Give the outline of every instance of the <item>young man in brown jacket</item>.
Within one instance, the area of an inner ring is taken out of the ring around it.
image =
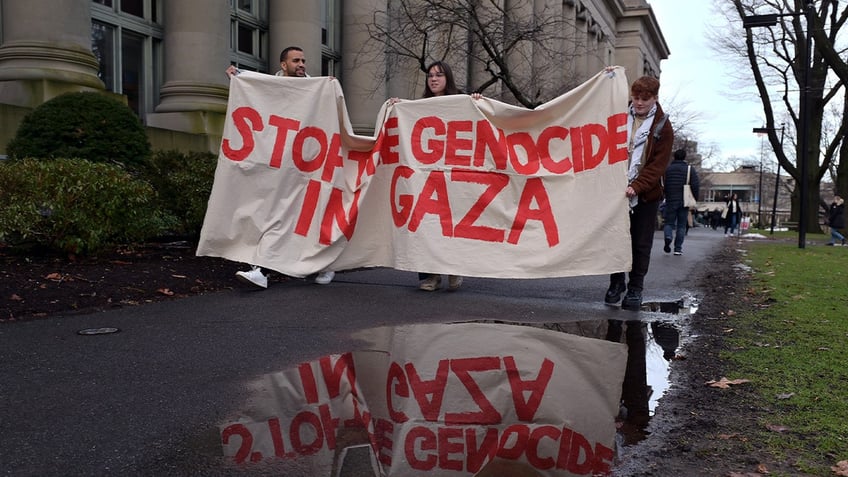
[[[637,310],[641,309],[644,278],[648,270],[654,234],[657,228],[657,211],[663,196],[662,179],[670,161],[674,139],[672,125],[658,102],[659,81],[654,77],[643,76],[631,84],[631,102],[628,115],[628,185],[624,192],[630,203],[630,227],[632,258],[632,268],[629,274],[629,282],[625,281],[625,272],[611,273],[610,284],[605,297],[606,304],[617,304],[621,299],[621,294],[627,291],[621,303],[622,309]]]

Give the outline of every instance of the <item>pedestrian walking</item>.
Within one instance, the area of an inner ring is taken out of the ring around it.
[[[828,224],[830,228],[831,240],[825,245],[833,246],[838,239],[842,245],[846,245],[845,237],[839,230],[845,228],[844,207],[844,201],[841,196],[837,194],[834,199],[829,208],[828,215]]]
[[[723,214],[725,221],[725,236],[731,236],[735,234],[735,231],[742,213],[737,193],[733,193],[726,202],[726,208]]]
[[[695,198],[699,195],[699,180],[697,172],[686,161],[686,151],[680,148],[674,152],[674,159],[665,172],[665,207],[663,216],[664,226],[664,252],[669,254],[672,250],[671,246],[673,241],[673,253],[677,256],[682,255],[682,249],[686,233],[687,233],[690,210],[684,202],[684,186],[689,185]]]

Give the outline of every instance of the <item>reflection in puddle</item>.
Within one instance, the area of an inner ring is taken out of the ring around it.
[[[616,423],[618,428],[617,445],[628,446],[639,442],[647,437],[646,428],[659,400],[669,388],[669,363],[677,358],[677,351],[680,345],[680,332],[677,324],[666,319],[653,321],[633,320],[609,320],[606,339],[610,341],[627,343],[628,347],[627,367],[622,388],[621,407]],[[643,304],[642,310],[678,315],[696,313],[699,304],[689,297],[676,302],[656,302]]]
[[[260,378],[254,383],[252,403],[237,418],[221,425],[220,434],[225,456],[238,465],[272,465],[284,475],[423,475],[434,472],[444,475],[608,475],[621,448],[644,439],[655,404],[668,387],[668,362],[675,358],[681,335],[669,316],[694,309],[683,302],[646,304],[642,314],[622,313],[633,320],[599,320],[575,322],[518,323],[479,321],[437,325],[414,325],[368,329],[356,337],[366,342],[365,349],[326,357]]]
[[[287,370],[263,376],[254,382],[251,402],[219,428],[224,455],[240,466],[270,464],[285,470],[281,475],[368,475],[376,462],[382,476],[432,475],[481,476],[522,475],[584,475],[609,474],[615,457],[616,418],[627,359],[626,345],[534,327],[483,323],[454,323],[377,328],[357,333],[357,338],[368,344],[358,351],[323,357]],[[341,470],[356,467],[366,473],[349,474]],[[370,452],[361,452],[363,443],[369,445]]]
[[[513,323],[583,336],[603,339],[628,345],[627,367],[622,385],[621,407],[616,423],[618,429],[617,446],[628,446],[639,442],[647,436],[646,429],[660,399],[669,388],[669,363],[678,358],[677,351],[680,345],[680,333],[677,319],[667,316],[634,315],[638,320],[622,320],[566,322],[534,323]],[[691,315],[698,311],[698,302],[690,295],[672,302],[647,302],[642,304],[641,311],[669,315]]]

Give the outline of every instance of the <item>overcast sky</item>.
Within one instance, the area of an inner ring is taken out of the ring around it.
[[[752,132],[752,128],[762,126],[764,117],[761,104],[752,83],[750,87],[745,87],[731,74],[737,63],[721,60],[711,48],[707,36],[711,25],[722,25],[724,20],[714,12],[713,2],[698,0],[691,1],[671,0],[648,0],[653,9],[670,51],[669,58],[661,62],[661,75],[660,104],[665,99],[674,104],[685,104],[686,108],[698,112],[701,120],[693,127],[698,133],[699,149],[703,150],[710,144],[717,146],[720,158],[735,157],[760,160],[760,137]],[[722,168],[718,161],[712,161],[707,167]],[[743,35],[741,31],[733,33]]]

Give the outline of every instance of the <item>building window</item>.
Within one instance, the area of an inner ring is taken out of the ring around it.
[[[321,68],[321,75],[339,77],[341,72],[341,4],[341,0],[321,0],[322,49]]]
[[[144,0],[120,0],[121,12],[141,18],[145,18],[144,11]]]
[[[231,62],[240,68],[254,71],[267,72],[267,66],[269,62],[268,51],[268,0],[230,0],[231,17],[230,54]]]
[[[92,50],[98,61],[99,65],[99,70],[98,75],[105,85],[107,90],[111,91],[115,91],[115,57],[114,53],[115,49],[114,42],[115,44],[115,28],[109,25],[94,21],[92,24]]]
[[[163,29],[160,23],[161,0],[93,0],[92,11],[92,50],[99,63],[99,76],[109,91],[125,95],[129,106],[144,120],[147,113],[153,112],[158,101],[162,78],[161,74]]]

